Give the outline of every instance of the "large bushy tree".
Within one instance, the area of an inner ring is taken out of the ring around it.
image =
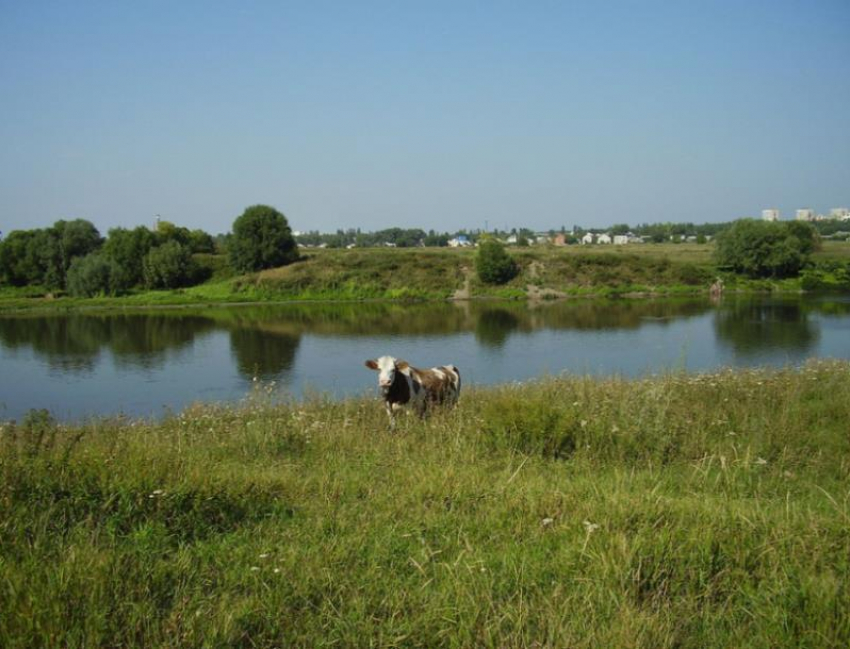
[[[189,248],[180,244],[175,240],[171,240],[151,250],[144,259],[143,266],[143,272],[145,284],[148,288],[159,289],[177,288],[191,284],[195,272],[195,268]]]
[[[480,280],[485,283],[492,284],[502,284],[511,280],[518,272],[518,267],[516,263],[505,250],[502,244],[493,239],[486,239],[480,243],[475,258],[476,271]]]
[[[157,242],[155,235],[147,227],[139,226],[131,230],[123,228],[116,228],[110,229],[103,250],[106,257],[114,261],[122,270],[122,281],[125,285],[118,288],[127,288],[144,283],[143,266],[144,259]]]
[[[812,226],[804,222],[770,222],[751,219],[741,219],[717,236],[716,259],[719,265],[753,278],[773,277],[779,278],[796,276],[819,244],[818,234]]]
[[[75,258],[83,257],[98,249],[102,242],[99,232],[91,222],[83,219],[69,221],[60,220],[49,228],[20,231],[13,231],[0,246],[0,276],[7,282],[13,285],[38,284],[51,288],[65,288],[67,270]]]
[[[228,250],[232,266],[239,272],[250,272],[285,265],[298,259],[298,250],[287,220],[283,214],[272,207],[264,205],[256,205],[248,208],[233,223],[233,235],[229,243]]]
[[[23,286],[29,284],[41,284],[43,277],[43,269],[36,240],[38,231],[34,230],[17,230],[11,232],[0,244],[0,277],[6,283],[16,286]]]

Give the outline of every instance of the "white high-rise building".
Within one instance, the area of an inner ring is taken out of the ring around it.
[[[765,221],[778,221],[780,217],[780,213],[778,209],[763,209],[762,212],[762,219]]]
[[[807,221],[811,222],[816,220],[816,216],[814,210],[807,208],[796,210],[796,221]]]
[[[840,208],[832,208],[830,211],[830,218],[838,220],[850,220],[850,208],[842,207]]]

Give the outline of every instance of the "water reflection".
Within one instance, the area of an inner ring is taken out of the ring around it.
[[[500,348],[504,345],[510,334],[521,327],[521,319],[509,310],[504,308],[488,308],[482,310],[477,314],[475,330],[475,337],[478,342],[488,347]]]
[[[255,377],[266,380],[283,378],[292,368],[300,340],[300,336],[286,333],[279,333],[253,329],[238,328],[230,332],[230,340],[231,350],[239,372],[244,377],[251,378]]]
[[[820,331],[817,323],[810,318],[811,308],[807,308],[799,301],[757,301],[750,299],[743,299],[724,303],[717,312],[714,322],[718,340],[732,348],[737,355],[748,356],[756,355],[771,350],[779,350],[790,355],[801,355],[810,351],[820,338]]]
[[[215,328],[214,321],[196,316],[174,317],[158,314],[133,315],[75,314],[69,315],[29,316],[0,318],[0,345],[14,351],[29,347],[53,369],[71,373],[85,373],[93,370],[103,350],[109,350],[118,366],[149,368],[162,366],[167,360],[169,354],[189,346],[197,339]]]
[[[0,318],[0,345],[10,350],[30,349],[52,368],[71,373],[92,372],[104,351],[108,351],[119,368],[157,368],[169,363],[169,359],[216,331],[229,332],[231,353],[243,377],[277,378],[292,368],[303,333],[319,336],[376,336],[447,335],[470,331],[483,346],[501,348],[512,334],[545,329],[601,330],[606,329],[637,329],[648,320],[666,322],[703,313],[712,307],[704,301],[685,300],[656,302],[622,301],[586,301],[541,303],[530,307],[524,303],[473,302],[406,305],[389,303],[302,305],[125,313],[25,315]]]

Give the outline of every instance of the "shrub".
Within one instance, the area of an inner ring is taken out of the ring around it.
[[[76,297],[90,297],[100,294],[115,294],[124,288],[126,284],[126,277],[119,265],[113,260],[100,253],[92,253],[84,257],[78,257],[73,260],[67,274],[67,289],[69,294]]]
[[[144,280],[147,287],[155,289],[164,288],[176,288],[190,284],[195,274],[195,267],[189,249],[174,240],[170,240],[162,245],[153,249],[146,255],[143,265]]]
[[[475,265],[478,276],[481,281],[488,284],[505,284],[518,274],[518,267],[516,263],[507,253],[500,242],[490,239],[481,243],[475,257]]]
[[[234,222],[232,239],[229,243],[229,253],[232,267],[240,272],[252,272],[268,268],[282,266],[297,260],[298,252],[291,230],[284,215],[272,207],[263,205],[256,205],[246,209]]]

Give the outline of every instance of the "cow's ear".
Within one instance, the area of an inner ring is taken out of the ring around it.
[[[397,369],[402,371],[407,369],[409,368],[409,364],[405,361],[401,360],[397,360],[395,364]]]
[[[374,360],[370,359],[365,361],[365,366],[370,369],[374,370],[378,370],[379,368],[377,362]]]

